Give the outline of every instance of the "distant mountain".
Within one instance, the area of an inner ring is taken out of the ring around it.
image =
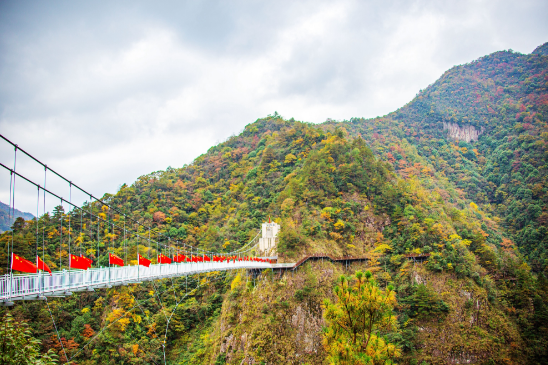
[[[6,231],[10,230],[12,225],[16,218],[22,217],[26,220],[30,220],[35,217],[30,213],[20,211],[16,209],[14,215],[10,217],[10,207],[6,204],[0,202],[0,233]]]

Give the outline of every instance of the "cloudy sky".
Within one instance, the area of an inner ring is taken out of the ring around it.
[[[130,183],[143,174],[189,163],[213,145],[242,130],[246,125],[277,110],[282,116],[317,123],[329,118],[338,120],[387,114],[411,100],[419,90],[434,82],[445,70],[498,50],[509,49],[527,53],[548,40],[548,4],[545,0],[533,1],[294,1],[47,1],[0,1],[0,133],[93,194],[114,193],[122,183]],[[16,207],[36,213],[36,189],[16,180]],[[19,155],[18,170],[39,182],[43,181],[43,170]],[[0,170],[0,201],[9,202],[9,173]],[[13,166],[13,149],[0,142],[0,162]],[[70,190],[50,176],[47,186],[68,198]],[[73,201],[84,198],[73,192]]]

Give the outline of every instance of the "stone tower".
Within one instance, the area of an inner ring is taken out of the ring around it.
[[[280,229],[280,225],[276,223],[270,222],[270,218],[268,223],[262,223],[262,236],[259,240],[259,247],[260,255],[267,257],[277,256],[277,244],[278,240],[277,236]]]

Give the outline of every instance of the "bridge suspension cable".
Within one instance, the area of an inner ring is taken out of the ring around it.
[[[49,171],[53,173],[64,181],[68,183],[71,191],[73,186],[89,197],[99,203],[109,208],[109,212],[113,211],[124,217],[124,221],[129,220],[140,226],[146,227],[149,231],[154,229],[151,226],[147,226],[117,209],[101,199],[96,197],[71,181],[59,173],[52,169],[35,157],[8,139],[4,136],[0,134],[0,137],[15,148],[15,152],[20,151],[40,165],[44,167],[45,171],[45,175]],[[206,255],[209,254],[213,254],[213,252],[204,250],[198,247],[193,246],[177,240],[175,240],[176,244],[180,246],[182,244],[185,248],[187,247],[198,254]],[[15,164],[16,162],[16,154],[15,156],[14,169],[12,170],[8,167],[0,163],[0,165],[14,174],[13,180],[15,180],[15,175],[20,177],[41,189],[40,185],[24,177],[20,174],[16,172]],[[42,189],[50,194],[60,199],[61,203],[65,202],[74,207],[79,208],[78,206],[71,203],[71,199],[69,196],[69,200],[63,198],[45,189],[45,185]],[[242,248],[229,252],[220,252],[218,253],[228,255],[232,254],[243,253]],[[159,232],[157,233],[169,241],[171,241],[171,237],[169,237],[163,233]],[[157,241],[152,242],[162,245],[164,248],[168,248],[168,246]],[[90,207],[93,202],[89,202]],[[13,185],[15,185],[15,181],[13,181]]]
[[[173,262],[169,257],[180,259],[182,253],[183,260],[190,253],[186,261],[192,259],[194,263],[220,260],[221,262],[254,261],[241,256],[248,254],[252,255],[258,244],[259,231],[247,244],[235,250],[217,253],[192,246],[180,241],[167,238],[167,244],[159,241],[159,237],[166,237],[162,232],[156,232],[156,239],[151,237],[152,227],[147,226],[119,211],[103,201],[94,197],[45,165],[15,144],[14,170],[0,162],[1,167],[10,172],[10,212],[14,214],[15,200],[15,181],[17,176],[37,188],[36,241],[35,245],[36,259],[36,269],[52,272],[39,257],[38,247],[39,233],[39,224],[40,188],[43,192],[44,214],[46,213],[46,193],[60,200],[61,206],[68,203],[68,210],[66,214],[60,209],[59,222],[59,269],[63,268],[63,257],[62,248],[64,244],[64,232],[66,231],[66,241],[68,245],[68,286],[61,283],[65,280],[60,276],[61,284],[56,284],[52,281],[48,290],[44,287],[45,279],[41,278],[42,288],[36,287],[38,279],[31,276],[25,278],[18,275],[19,289],[15,288],[15,284],[12,269],[15,255],[13,245],[14,231],[11,238],[11,250],[8,244],[8,253],[13,254],[8,257],[8,270],[10,274],[9,278],[0,278],[0,298],[10,304],[13,293],[18,293],[20,299],[30,296],[49,294],[64,288],[68,293],[71,289],[71,268],[84,269],[90,268],[92,261],[84,257],[82,253],[82,248],[85,244],[84,227],[84,217],[89,217],[89,229],[87,234],[93,245],[94,237],[93,227],[95,219],[97,228],[96,235],[97,247],[94,253],[98,264],[100,258],[108,255],[108,274],[97,274],[108,279],[110,286],[111,266],[115,259],[121,261],[122,267],[127,261],[128,247],[127,242],[128,236],[135,239],[138,267],[140,263],[139,242],[148,244],[147,255],[150,262],[153,244],[156,245],[157,263],[162,264]],[[16,171],[17,157],[17,151],[22,151],[44,167],[44,187],[20,173]],[[48,169],[69,183],[69,196],[68,200],[50,190],[46,186]],[[90,196],[90,202],[81,207],[72,202],[72,185]],[[72,259],[79,260],[71,253],[79,251],[81,258],[89,261],[87,268],[72,266]],[[134,279],[134,272],[124,269],[118,273],[118,283]],[[81,278],[80,287],[87,285],[102,285],[100,280],[90,281],[73,270],[73,276]],[[77,239],[73,240],[72,224],[78,221],[77,216],[79,212],[80,218],[80,234]],[[46,258],[45,235],[45,227],[42,227],[42,259]],[[160,274],[149,274],[149,279],[161,277],[174,274],[172,269],[162,275],[160,266]],[[94,204],[93,199],[100,203],[102,212],[94,212]],[[122,250],[125,260],[119,259],[115,254],[117,250]],[[136,229],[127,227],[126,221],[136,223]],[[105,249],[101,255],[101,242],[106,243]],[[67,214],[68,229],[64,227],[64,219]],[[104,237],[100,236],[102,224],[104,228]],[[123,242],[116,243],[116,238],[123,238]],[[120,213],[117,218],[113,217],[114,212]],[[209,265],[201,270],[210,271]],[[124,217],[122,226],[120,216]],[[143,228],[148,228],[148,232],[144,232]],[[9,300],[4,294],[9,293]],[[10,267],[9,258],[13,261]],[[188,273],[187,269],[180,274]],[[73,248],[73,242],[78,245]],[[180,273],[178,267],[175,273]],[[4,137],[0,135],[5,140],[12,144]],[[167,252],[168,257],[163,255]],[[119,261],[114,264],[120,265]]]
[[[59,199],[60,199],[61,204],[66,203],[71,207],[80,210],[82,216],[83,215],[84,209],[73,203],[69,199],[68,201],[64,198],[43,187],[19,173],[13,170],[0,162],[0,166],[9,171],[11,175],[19,177],[38,188],[38,192],[41,189],[49,194]],[[98,221],[101,221],[106,224],[111,225],[114,230],[114,226],[126,234],[128,229],[125,226],[126,215],[122,213],[124,217],[124,228],[102,217],[98,214],[94,214],[90,205],[90,210],[88,214],[92,217],[96,217]],[[250,241],[242,247],[236,250],[228,252],[219,252],[219,254],[228,255],[241,254],[252,251],[253,247],[247,247],[250,245],[256,240],[260,233],[260,232]],[[194,247],[183,242],[182,241],[184,251],[192,250],[201,255],[210,255],[215,253],[213,252],[204,250],[198,247]],[[147,227],[149,231],[149,236],[147,240],[152,243],[156,243],[157,249],[161,246],[165,249],[169,249],[173,247],[150,238],[150,233],[151,227]],[[140,226],[146,227],[137,221],[131,218],[128,218]],[[135,231],[135,235],[144,239],[145,236]],[[110,208],[110,206],[98,200],[102,204]],[[60,233],[62,236],[63,228],[61,225]],[[181,242],[176,240],[175,242],[180,246]],[[169,243],[171,241],[171,237],[167,237]],[[71,217],[70,212],[69,214],[69,225]],[[158,233],[165,237],[166,237],[163,233]],[[98,229],[97,235],[99,235],[99,224]],[[69,246],[70,244],[70,233],[69,236]]]

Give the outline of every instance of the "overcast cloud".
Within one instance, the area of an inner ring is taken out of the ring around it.
[[[275,111],[288,118],[312,122],[384,115],[402,106],[451,67],[499,50],[508,49],[527,53],[548,40],[548,2],[544,1],[322,1],[242,1],[84,2],[52,1],[46,2],[0,1],[0,133],[95,195],[114,193],[122,183],[131,183],[141,175],[190,162],[215,144],[240,131],[248,124]],[[36,190],[17,180],[16,208],[36,213]],[[17,168],[39,182],[43,182],[43,171],[20,157]],[[9,173],[0,170],[0,202],[9,202]],[[0,162],[13,166],[13,151],[0,142]],[[69,189],[50,179],[48,186],[68,198]],[[83,197],[74,195],[72,200],[81,201]]]

